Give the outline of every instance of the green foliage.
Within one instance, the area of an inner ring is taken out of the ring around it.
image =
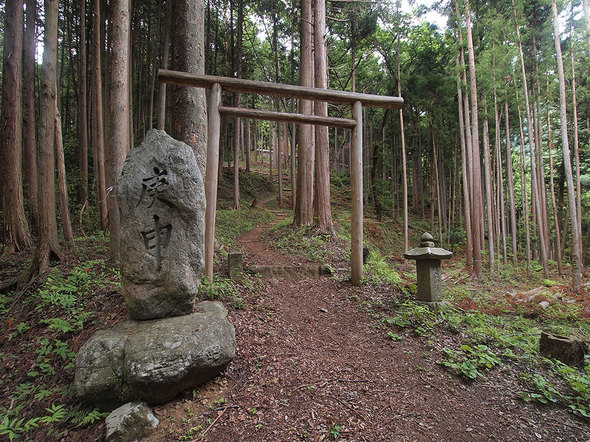
[[[277,217],[270,211],[263,209],[224,210],[218,209],[216,215],[216,236],[218,240],[227,246],[234,246],[237,242],[238,237],[244,233],[260,225],[266,224],[274,220]]]
[[[228,303],[237,310],[242,310],[248,308],[248,301],[242,297],[242,292],[254,292],[258,289],[259,284],[257,279],[244,276],[240,281],[218,276],[213,281],[209,281],[206,277],[203,278],[199,290],[199,296],[201,299],[216,300]]]
[[[329,436],[334,439],[336,439],[340,436],[340,432],[342,429],[343,428],[339,425],[332,425],[329,430]]]
[[[460,346],[460,350],[453,350],[449,348],[443,348],[445,359],[439,363],[444,366],[450,368],[457,373],[470,379],[474,379],[478,377],[483,377],[481,370],[487,371],[496,366],[501,364],[501,360],[486,345],[480,344],[473,347],[465,344]]]
[[[394,325],[400,328],[412,328],[418,335],[423,336],[432,332],[439,319],[435,313],[431,309],[426,306],[422,305],[410,300],[408,300],[402,303],[394,316],[383,319],[383,323],[387,325]]]
[[[400,284],[401,279],[397,272],[386,262],[384,258],[376,257],[374,252],[372,252],[369,260],[364,267],[365,273],[362,281],[377,284]]]

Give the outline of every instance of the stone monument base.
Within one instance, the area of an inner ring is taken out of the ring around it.
[[[78,398],[105,408],[112,408],[131,401],[144,401],[150,404],[160,404],[168,401],[184,390],[194,388],[218,374],[235,356],[236,346],[234,326],[227,320],[227,311],[220,302],[205,301],[197,304],[195,313],[183,316],[143,321],[125,319],[111,329],[99,331],[84,344],[77,355],[74,385]]]

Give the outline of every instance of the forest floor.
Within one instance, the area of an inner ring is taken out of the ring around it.
[[[562,279],[533,278],[513,270],[498,279],[471,280],[454,259],[443,266],[445,290],[451,305],[448,312],[433,312],[412,302],[415,279],[414,265],[396,256],[373,257],[365,267],[366,277],[361,287],[353,287],[348,279],[346,241],[327,237],[309,229],[303,233],[290,226],[287,210],[251,208],[243,212],[265,214],[266,223],[240,235],[230,248],[244,252],[246,264],[278,264],[294,266],[320,260],[334,271],[330,276],[266,279],[246,274],[238,282],[223,278],[224,264],[218,264],[219,280],[204,290],[205,297],[222,299],[229,310],[229,318],[236,328],[237,355],[220,376],[164,405],[152,407],[161,424],[148,441],[179,440],[237,441],[322,440],[380,441],[385,440],[589,440],[590,420],[583,415],[590,411],[590,363],[579,370],[538,357],[538,335],[541,328],[553,331],[572,330],[588,337],[590,309],[589,287],[571,294]],[[98,440],[105,434],[104,414],[77,403],[71,391],[73,355],[97,329],[111,327],[127,314],[119,294],[118,275],[103,262],[108,243],[89,238],[78,242],[77,253],[61,264],[45,283],[35,282],[23,293],[0,294],[0,311],[4,325],[0,333],[0,440],[12,434],[34,440]],[[27,254],[1,258],[0,284],[26,263]],[[368,219],[365,228],[368,243],[388,242],[381,225]],[[335,223],[346,224],[346,217],[337,218]],[[383,266],[388,261],[395,270]]]

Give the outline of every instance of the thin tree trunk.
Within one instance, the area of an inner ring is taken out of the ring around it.
[[[459,55],[457,55],[456,62],[458,70],[457,71],[457,83],[458,105],[460,136],[462,159],[462,174],[463,196],[463,207],[465,220],[466,242],[466,268],[469,272],[472,270],[473,260],[472,228],[471,223],[470,196],[470,192],[467,167],[468,168],[467,148],[465,136],[465,130],[463,106],[463,90],[462,92],[459,70]]]
[[[486,112],[483,123],[484,162],[486,201],[487,226],[489,257],[489,264],[491,272],[495,270],[495,248],[494,207],[492,185],[491,156],[490,151],[489,128],[489,124],[487,114],[487,100],[484,95],[483,102],[484,112]]]
[[[402,170],[402,193],[403,228],[404,250],[409,250],[409,228],[408,205],[408,186],[406,150],[405,132],[403,112],[401,108],[399,112],[400,126],[401,154]],[[398,96],[402,97],[401,76],[401,62],[400,39],[400,31],[398,26],[397,33],[397,63],[398,85]]]
[[[333,233],[333,223],[330,202],[330,175],[329,134],[327,126],[316,126],[315,131],[315,153],[316,199],[315,204],[317,219],[317,226],[322,232]],[[326,0],[315,0],[314,29],[314,57],[315,71],[314,80],[316,88],[324,89],[328,88],[328,60],[326,36]],[[315,101],[315,115],[328,117],[328,106],[326,101]]]
[[[499,112],[496,87],[494,85],[494,105],[496,140],[495,147],[497,162],[497,191],[499,204],[495,206],[499,208],[499,213],[503,253],[503,264],[507,265],[507,239],[505,211],[503,173],[501,148],[500,145],[500,135],[501,117]]]
[[[74,239],[70,219],[67,187],[63,141],[61,125],[61,117],[56,105],[55,116],[55,146],[57,169],[59,188],[62,225],[65,242],[71,248],[74,244]]]
[[[521,182],[524,213],[525,222],[526,242],[527,274],[530,274],[531,262],[531,248],[530,233],[529,210],[528,196],[526,182],[526,164],[525,149],[523,125],[520,107],[518,107],[520,134],[520,138],[521,148],[520,152],[521,156]]]
[[[239,155],[243,141],[241,129],[242,121],[240,118],[235,118],[234,123],[234,164],[233,183],[234,203],[233,208],[240,211],[240,194],[239,171]],[[238,0],[237,43],[237,78],[242,78],[242,43],[243,11],[243,0]],[[241,99],[241,95],[238,91],[235,98],[235,106],[240,108]]]
[[[101,15],[100,0],[94,0],[94,17],[93,40],[93,65],[94,119],[93,138],[94,138],[96,157],[96,163],[95,176],[98,188],[98,205],[102,229],[106,231],[108,224],[108,217],[106,197],[105,153],[105,137],[103,106],[102,67],[101,26]]]
[[[169,53],[171,28],[172,6],[172,0],[167,0],[166,13],[166,19],[164,33],[164,37],[162,45],[161,67],[164,69],[168,68]],[[157,107],[157,113],[158,117],[157,124],[157,129],[164,130],[165,126],[166,108],[166,83],[160,81],[158,90]]]
[[[577,211],[579,232],[578,236],[580,243],[580,250],[582,250],[582,222],[581,199],[581,175],[580,166],[579,143],[579,130],[578,123],[577,102],[576,79],[574,56],[573,50],[571,53],[572,79],[571,81],[572,89],[572,99],[574,130],[574,148],[575,168],[576,198],[576,207]],[[582,260],[582,266],[583,264],[583,258]]]
[[[512,259],[513,263],[516,263],[518,259],[517,232],[518,232],[516,217],[516,210],[514,186],[514,178],[512,156],[512,149],[510,131],[509,106],[507,99],[505,103],[506,127],[506,153],[507,171],[508,187],[510,202],[510,215],[512,238],[512,251],[513,255]]]
[[[439,243],[442,245],[443,238],[442,221],[441,196],[438,162],[438,155],[436,145],[436,141],[434,131],[434,125],[432,124],[431,128],[433,147],[433,152],[434,172],[436,179],[436,192],[437,204],[438,216],[439,238]]]
[[[469,64],[471,92],[471,104],[472,108],[471,112],[472,122],[472,152],[473,178],[471,185],[473,190],[472,195],[472,214],[476,221],[472,223],[473,233],[473,259],[474,263],[473,270],[473,274],[476,279],[480,279],[482,275],[482,264],[481,247],[483,236],[481,225],[477,220],[483,220],[482,194],[481,185],[481,166],[479,148],[479,133],[478,110],[477,83],[476,79],[475,58],[471,26],[471,14],[469,1],[465,1],[466,15],[466,23]]]
[[[552,152],[553,148],[551,122],[551,116],[548,108],[548,115],[547,122],[549,134],[548,135],[549,144],[548,148],[550,164],[550,183],[551,197],[553,209],[553,214],[555,226],[556,246],[556,258],[558,265],[558,271],[560,276],[563,274],[561,246],[561,236],[558,215],[558,209],[556,203],[554,183],[554,164]]]
[[[540,258],[543,269],[545,278],[548,276],[548,267],[546,254],[545,237],[542,220],[540,195],[538,193],[539,187],[537,181],[537,166],[536,157],[535,134],[531,111],[531,107],[529,101],[529,95],[523,50],[520,33],[520,28],[518,21],[517,11],[513,1],[514,15],[518,40],[523,80],[524,93],[528,127],[528,132],[530,148],[531,168],[531,172],[534,204],[537,221]]]
[[[88,124],[87,81],[86,23],[86,0],[82,0],[80,4],[80,23],[79,46],[79,74],[78,97],[78,123],[77,127],[78,133],[78,155],[80,175],[79,201],[82,205],[87,204],[88,200]]]
[[[23,19],[22,0],[7,0],[5,14],[5,32],[3,60],[3,79],[0,154],[2,161],[0,178],[3,216],[3,242],[8,251],[20,250],[30,246],[32,242],[24,209],[22,165],[23,150],[22,137],[22,97],[21,93],[22,81]]]
[[[36,0],[26,0],[26,28],[24,36],[23,69],[23,81],[22,85],[23,101],[23,139],[25,195],[28,202],[30,218],[30,224],[33,231],[38,230],[39,216],[38,189],[38,175],[35,115],[35,68],[36,64],[35,55],[36,46],[35,25],[37,14]]]
[[[570,218],[572,234],[572,244],[573,264],[572,287],[573,290],[578,290],[581,285],[582,275],[581,252],[578,221],[575,192],[570,155],[567,122],[567,112],[565,80],[560,37],[558,15],[556,0],[551,1],[552,6],[554,30],[555,43],[560,91],[560,123],[562,139],[563,161],[567,185]]]
[[[246,164],[246,172],[250,173],[251,161],[251,120],[245,120],[245,142]]]
[[[111,167],[110,171],[111,181],[116,190],[117,183],[122,171],[126,154],[129,148],[130,115],[128,111],[130,101],[128,79],[130,57],[128,40],[130,29],[130,5],[129,0],[113,0],[112,44],[113,50],[112,57],[111,84],[112,97],[111,101],[110,142]],[[110,257],[114,262],[119,256],[119,242],[120,220],[118,201],[114,190],[109,196],[110,244]]]

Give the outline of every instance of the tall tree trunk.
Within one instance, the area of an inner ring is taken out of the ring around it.
[[[87,80],[86,21],[86,0],[82,0],[80,4],[80,10],[79,51],[79,61],[78,68],[79,72],[77,120],[78,151],[80,188],[78,196],[79,202],[83,205],[87,204],[88,200],[88,143]]]
[[[333,233],[333,223],[330,202],[330,173],[329,134],[327,126],[316,126],[315,131],[315,152],[316,200],[315,204],[317,219],[317,226],[322,232]],[[314,80],[316,88],[326,89],[328,85],[328,60],[326,36],[326,0],[315,0],[314,29],[314,57],[315,71]],[[315,101],[315,115],[328,117],[328,106],[326,101]]]
[[[74,243],[73,235],[70,218],[67,186],[66,177],[65,162],[63,142],[61,117],[56,105],[55,116],[55,134],[54,138],[55,146],[56,160],[60,198],[60,204],[62,224],[65,242],[66,242],[67,246],[72,247]]]
[[[313,127],[306,124],[299,124],[298,130],[299,158],[297,176],[297,186],[295,210],[293,222],[296,226],[303,225],[311,225],[313,221],[313,184],[315,143],[313,137]],[[313,87],[313,63],[312,40],[312,0],[301,0],[301,54],[300,85]],[[309,100],[299,100],[300,113],[309,115],[313,113],[313,103]]]
[[[552,151],[554,146],[552,140],[551,117],[548,107],[548,116],[547,120],[548,130],[548,138],[549,142],[548,149],[550,164],[550,186],[554,220],[555,226],[556,248],[556,258],[558,265],[558,269],[559,275],[563,275],[561,246],[561,239],[560,226],[558,216],[558,209],[556,204],[554,180],[554,164]],[[549,92],[549,86],[548,88],[548,94]]]
[[[495,223],[493,196],[490,146],[489,133],[489,124],[487,114],[487,100],[484,95],[483,102],[485,115],[483,123],[483,134],[484,156],[485,187],[486,199],[485,197],[488,228],[487,232],[488,236],[489,262],[490,270],[495,271],[495,234],[494,221]]]
[[[468,167],[467,148],[463,106],[463,94],[459,71],[460,73],[459,54],[456,58],[457,70],[457,82],[458,108],[462,162],[463,208],[465,221],[466,241],[466,267],[468,271],[471,271],[473,263],[473,252],[470,201],[470,192],[468,176]]]
[[[524,211],[526,240],[526,244],[527,274],[530,274],[531,264],[531,252],[530,229],[530,224],[529,207],[526,180],[526,164],[525,147],[523,125],[521,111],[519,105],[518,109],[520,137],[521,170],[522,204]],[[518,101],[518,94],[517,96],[517,103]]]
[[[172,0],[173,4],[172,11],[172,31],[171,35],[172,49],[172,69],[189,73],[204,74],[204,0]],[[193,148],[201,174],[205,176],[207,132],[207,121],[205,95],[204,89],[184,86],[174,86],[172,93],[172,120],[171,135],[175,138],[186,143]]]
[[[58,0],[44,0],[45,24],[43,60],[41,76],[41,93],[39,131],[39,140],[40,152],[39,158],[40,228],[40,233],[37,251],[33,261],[32,267],[38,267],[39,273],[44,273],[48,269],[50,257],[60,257],[61,253],[58,240],[56,216],[55,187],[55,120],[57,91],[56,80],[57,46]]]
[[[573,178],[569,146],[567,122],[567,99],[565,85],[565,80],[560,37],[558,14],[556,0],[551,0],[553,16],[554,33],[560,91],[560,124],[562,139],[563,161],[568,193],[569,210],[572,234],[572,245],[573,263],[572,290],[578,290],[581,285],[582,276],[581,251],[579,234],[580,230],[578,226],[578,215],[576,205],[575,189]]]
[[[483,220],[482,194],[481,183],[481,166],[479,148],[479,133],[478,110],[477,84],[476,77],[475,58],[471,25],[471,14],[469,1],[465,1],[466,15],[466,24],[470,79],[471,91],[471,104],[472,108],[471,112],[472,122],[472,154],[473,178],[471,183],[472,189],[472,218],[476,221],[472,223],[473,233],[473,262],[474,260],[473,273],[474,277],[478,279],[482,277],[482,264],[481,247],[483,236],[481,225],[477,220]]]
[[[0,178],[1,182],[3,221],[3,242],[9,251],[20,250],[31,245],[31,238],[24,208],[22,165],[22,98],[21,91],[23,36],[23,15],[22,0],[7,0],[5,14],[5,32],[3,62],[3,90],[0,150],[2,161]]]
[[[572,79],[571,83],[572,87],[572,101],[574,129],[574,147],[575,169],[576,197],[576,207],[578,218],[578,223],[579,231],[578,236],[580,243],[580,250],[582,250],[582,222],[581,199],[581,175],[580,166],[579,143],[579,129],[578,124],[577,101],[576,78],[574,58],[574,53],[572,49],[571,53]],[[583,255],[582,257],[582,266],[583,264]]]
[[[111,167],[110,171],[111,181],[116,189],[117,183],[122,171],[124,160],[129,148],[130,115],[128,111],[130,102],[128,76],[130,57],[128,40],[130,31],[130,5],[129,0],[114,0],[112,4],[113,10],[112,39],[112,53],[111,88],[112,93],[110,119],[109,142],[110,149]],[[120,219],[118,201],[114,190],[109,196],[110,242],[110,258],[114,261],[119,258],[119,243]]]
[[[240,194],[239,171],[239,154],[243,143],[241,127],[242,127],[242,120],[239,118],[235,118],[234,123],[234,160],[233,183],[233,195],[234,199],[233,208],[239,211],[240,207]],[[236,56],[237,60],[237,78],[242,78],[242,68],[243,64],[242,59],[243,13],[243,0],[238,0],[237,42],[237,52]],[[241,99],[241,94],[238,92],[235,97],[235,107],[240,107]]]
[[[168,68],[169,55],[172,11],[172,4],[173,0],[166,0],[166,19],[164,33],[164,37],[162,43],[161,68],[165,69]],[[166,117],[166,83],[160,82],[158,87],[157,110],[158,119],[157,122],[157,129],[164,130]]]
[[[251,120],[245,120],[244,122],[245,126],[244,130],[245,136],[245,148],[246,172],[250,173],[251,163]]]
[[[102,73],[102,58],[101,15],[100,0],[94,0],[93,50],[93,86],[94,109],[93,126],[94,149],[96,160],[95,176],[98,188],[98,205],[102,229],[106,231],[108,224],[108,217],[106,197],[105,150],[105,137],[103,102]]]
[[[516,219],[516,211],[514,187],[514,179],[512,155],[512,149],[510,131],[509,104],[507,98],[505,103],[506,127],[506,157],[507,169],[508,189],[510,201],[510,216],[512,239],[512,251],[513,255],[512,259],[513,263],[517,263],[518,257],[517,234],[518,231]]]
[[[22,86],[23,100],[23,135],[24,169],[25,195],[28,202],[31,223],[31,227],[35,232],[38,228],[39,217],[38,188],[38,176],[36,134],[35,101],[35,68],[36,64],[35,55],[36,48],[35,25],[37,14],[37,7],[36,0],[27,0],[26,5],[26,28],[24,36],[23,69],[23,82]]]
[[[528,88],[524,57],[516,7],[513,0],[512,0],[520,55],[525,101],[528,129],[528,135],[530,148],[531,170],[534,206],[537,220],[540,259],[543,269],[545,278],[548,276],[548,267],[546,254],[545,235],[543,227],[540,196],[538,192],[539,188],[537,180],[537,170],[536,151],[535,134],[530,103],[529,102],[529,92]]]
[[[503,170],[500,137],[501,116],[499,110],[496,87],[494,85],[494,106],[496,139],[495,144],[495,148],[497,164],[497,191],[499,203],[496,207],[499,207],[499,215],[502,240],[503,260],[505,266],[507,263],[507,239],[505,209],[504,193]]]
[[[399,110],[401,150],[402,174],[402,193],[403,228],[404,250],[409,250],[409,230],[408,207],[408,185],[407,168],[406,149],[405,132],[403,112],[403,108]],[[397,34],[397,56],[398,96],[402,96],[401,75],[401,62],[400,39],[400,30],[398,25]]]

